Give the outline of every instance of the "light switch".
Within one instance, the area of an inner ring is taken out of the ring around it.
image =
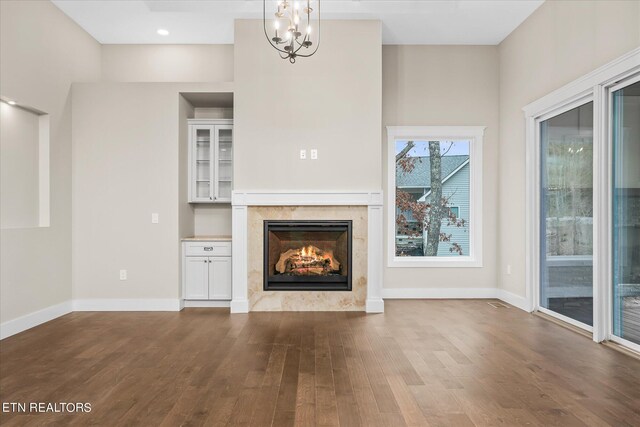
[[[123,269],[119,271],[119,276],[120,280],[127,280],[127,270]]]
[[[311,149],[310,153],[312,161],[318,159],[318,150],[316,149]]]
[[[305,160],[306,158],[306,149],[301,149],[300,152],[300,159]]]
[[[155,224],[159,223],[159,214],[157,213],[152,213],[151,218],[151,222]]]

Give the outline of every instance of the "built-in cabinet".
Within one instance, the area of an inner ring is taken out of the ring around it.
[[[233,161],[233,121],[229,119],[189,119],[189,203],[231,203]]]
[[[188,300],[231,300],[231,241],[183,241],[183,299]]]

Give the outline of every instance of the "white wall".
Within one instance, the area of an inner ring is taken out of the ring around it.
[[[382,101],[383,126],[454,126],[459,125],[486,126],[483,150],[483,268],[386,268],[386,250],[385,252],[384,288],[496,288],[496,245],[497,223],[495,213],[497,206],[497,189],[499,113],[498,94],[499,81],[498,68],[498,50],[496,46],[389,46],[382,47],[383,58],[382,65],[383,88]],[[382,134],[382,146],[387,147],[387,134],[384,128]],[[383,152],[385,178],[387,171],[386,148]],[[385,209],[385,246],[387,233],[388,220]],[[385,182],[385,193],[389,191]]]
[[[380,189],[382,181],[380,135],[381,105],[381,32],[379,21],[322,21],[322,44],[314,57],[300,59],[293,65],[286,60],[282,60],[274,49],[270,48],[264,36],[261,20],[237,20],[235,27],[235,93],[234,98],[235,156],[234,173],[234,186],[236,190],[373,190]],[[319,149],[319,160],[299,160],[299,149]]]
[[[180,187],[180,160],[184,155],[180,132],[181,92],[205,92],[230,91],[230,84],[110,83],[84,83],[73,86],[73,195],[73,270],[75,299],[175,299],[179,297],[180,232],[189,232],[191,225],[187,215],[181,224],[180,214],[185,215],[185,192]],[[119,269],[128,269],[128,281],[119,281]],[[159,224],[151,224],[151,213],[159,213]]]
[[[50,2],[36,1],[0,1],[0,88],[2,95],[50,114],[50,169],[51,219],[49,227],[2,230],[0,238],[0,319],[2,323],[71,299],[71,104],[70,93],[71,83],[101,79],[101,46]]]
[[[500,44],[500,144],[498,152],[499,158],[499,202],[498,219],[500,224],[498,246],[499,254],[498,281],[501,288],[521,296],[525,296],[525,125],[522,107],[640,45],[640,1],[593,1],[571,2],[547,1],[539,8]],[[505,274],[509,264],[512,270],[512,275]]]
[[[102,45],[103,81],[138,82],[233,82],[233,45]]]

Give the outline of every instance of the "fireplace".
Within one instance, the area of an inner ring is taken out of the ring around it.
[[[316,221],[264,220],[264,290],[291,291],[352,291],[352,273],[351,269],[352,253],[352,221]]]

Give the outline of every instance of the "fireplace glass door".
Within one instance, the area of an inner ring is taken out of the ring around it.
[[[351,221],[264,221],[264,290],[284,290],[288,291],[305,290],[351,291],[352,225]]]

